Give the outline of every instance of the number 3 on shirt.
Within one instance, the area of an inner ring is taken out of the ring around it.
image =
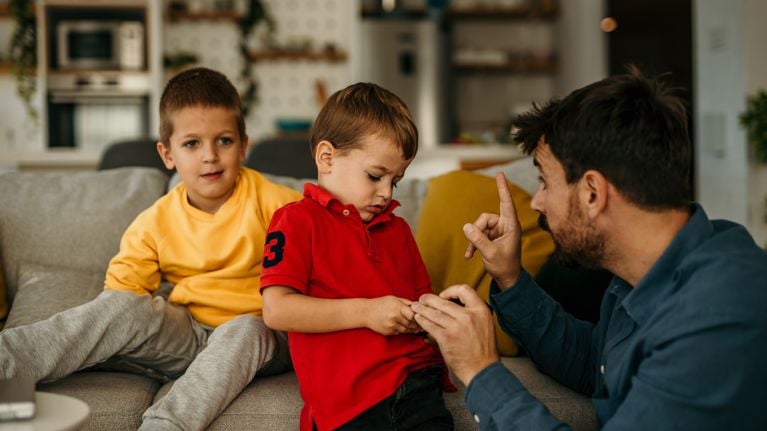
[[[283,259],[283,255],[285,242],[285,235],[280,231],[272,231],[267,235],[265,243],[266,242],[263,260],[263,267],[268,268],[277,265]]]

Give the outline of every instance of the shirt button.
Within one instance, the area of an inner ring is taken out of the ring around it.
[[[348,216],[350,213],[350,211],[348,209],[344,209],[342,212],[344,216]]]
[[[605,373],[605,366],[603,363],[600,367],[600,372],[603,376]]]
[[[479,416],[475,414],[473,417],[473,419],[474,419],[476,423],[480,423],[480,419]]]

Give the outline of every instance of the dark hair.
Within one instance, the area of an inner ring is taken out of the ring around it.
[[[344,149],[360,148],[362,139],[373,134],[390,139],[397,144],[406,160],[412,159],[416,154],[418,146],[418,132],[411,115],[405,103],[391,92],[375,84],[369,83],[356,83],[336,92],[331,95],[317,116],[311,131],[311,150],[313,155],[319,142],[327,140],[337,149]]]
[[[241,140],[245,135],[245,126],[241,106],[241,102],[237,91],[231,82],[221,73],[207,68],[199,67],[186,70],[171,78],[163,92],[160,103],[160,140],[164,145],[169,146],[169,139],[173,132],[173,124],[171,120],[172,115],[181,109],[194,106],[213,107],[220,107],[232,110],[237,116],[237,126]]]
[[[549,145],[553,154],[563,165],[567,182],[571,184],[579,180],[586,171],[592,169],[600,172],[632,203],[649,210],[680,208],[689,204],[691,197],[689,182],[691,159],[691,147],[687,127],[687,115],[684,103],[659,81],[645,78],[636,67],[631,66],[626,74],[612,76],[574,91],[562,100],[554,99],[542,106],[534,105],[533,109],[519,116],[512,124],[517,128],[514,137],[528,155],[534,152],[541,138]]]

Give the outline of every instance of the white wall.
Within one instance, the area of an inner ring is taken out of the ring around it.
[[[763,24],[767,15],[767,3],[759,0],[693,0],[694,41],[695,49],[694,55],[696,162],[696,185],[698,199],[712,218],[725,218],[746,225],[759,244],[764,245],[767,239],[762,219],[764,211],[765,179],[764,168],[757,168],[750,159],[745,130],[738,123],[738,116],[744,111],[746,96],[759,88],[767,88],[767,71],[764,47],[767,37]]]
[[[352,67],[351,54],[353,50],[352,35],[356,28],[356,23],[359,7],[356,1],[342,0],[297,0],[293,1],[275,0],[264,0],[264,4],[269,8],[277,24],[276,42],[283,45],[293,40],[310,37],[316,50],[320,50],[327,43],[332,43],[348,56],[347,61],[339,63],[330,63],[322,61],[278,61],[260,62],[253,65],[259,86],[259,101],[246,120],[248,131],[252,141],[262,137],[273,135],[276,131],[275,122],[278,118],[299,118],[313,120],[319,111],[320,107],[314,82],[320,81],[324,83],[328,95],[352,83]]]

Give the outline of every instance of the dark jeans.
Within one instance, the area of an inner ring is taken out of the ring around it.
[[[442,394],[441,380],[443,372],[442,366],[432,366],[411,373],[394,394],[370,408],[339,428],[337,430],[344,431],[362,430],[369,431],[399,431],[412,430],[435,431],[454,430],[452,414],[446,408]]]

